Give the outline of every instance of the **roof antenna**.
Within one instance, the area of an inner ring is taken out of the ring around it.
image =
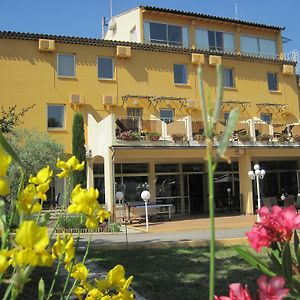
[[[110,0],[110,19],[112,19],[113,15],[112,1],[113,0]]]
[[[235,19],[238,20],[238,4],[236,0],[235,5]]]

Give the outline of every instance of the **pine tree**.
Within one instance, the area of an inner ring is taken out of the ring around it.
[[[74,116],[73,120],[72,135],[72,151],[73,155],[75,155],[80,162],[85,161],[86,163],[86,154],[84,132],[84,119],[82,114],[77,112]],[[73,186],[75,186],[80,183],[82,187],[86,187],[86,165],[84,169],[84,170],[75,172],[74,171],[72,181],[73,179]]]

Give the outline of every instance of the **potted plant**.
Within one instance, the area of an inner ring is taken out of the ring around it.
[[[257,138],[257,140],[264,143],[269,142],[272,136],[269,134],[260,134]]]
[[[128,141],[136,141],[141,139],[141,136],[139,132],[136,132],[129,130],[125,131],[124,131],[120,133],[117,137],[117,139]]]
[[[198,133],[194,135],[193,139],[199,142],[200,143],[204,143],[205,141],[205,136],[201,134]]]
[[[157,132],[149,132],[148,134],[147,132],[147,136],[146,134],[148,140],[152,141],[156,141],[160,139],[160,134]]]
[[[172,134],[172,138],[174,142],[182,142],[186,140],[186,135],[184,134],[179,133],[175,134]]]
[[[288,142],[290,140],[290,136],[289,138],[288,134],[282,133],[278,138],[278,142],[282,144]]]
[[[239,133],[238,136],[238,140],[243,143],[248,142],[252,139],[251,138],[250,135],[246,132],[241,132],[243,133]]]
[[[297,135],[293,136],[293,138],[294,142],[299,143],[300,143],[300,135]]]

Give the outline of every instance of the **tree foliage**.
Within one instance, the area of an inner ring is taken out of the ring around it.
[[[15,127],[21,124],[22,124],[22,120],[21,120],[28,111],[32,109],[35,105],[34,103],[33,105],[26,107],[22,108],[18,113],[17,109],[17,105],[11,106],[9,106],[6,111],[3,106],[1,107],[0,114],[0,132],[7,134],[8,133],[12,133]]]
[[[73,121],[72,132],[72,153],[77,157],[80,162],[85,161],[86,161],[86,150],[85,146],[84,129],[84,119],[82,114],[80,113],[75,113]],[[81,185],[85,187],[86,185],[86,166],[82,171],[78,172],[74,172],[73,177],[73,186],[74,186],[80,183]]]
[[[51,168],[55,170],[56,166],[57,158],[62,155],[64,149],[63,145],[58,143],[52,139],[50,137],[47,133],[40,132],[36,130],[32,129],[22,129],[20,130],[16,130],[13,135],[9,135],[9,141],[11,145],[19,155],[21,161],[25,167],[25,181],[29,178],[30,174],[35,175],[39,170],[47,165]],[[16,187],[18,180],[19,172],[16,165],[12,164],[9,170],[8,174],[11,185],[12,193],[16,192]]]

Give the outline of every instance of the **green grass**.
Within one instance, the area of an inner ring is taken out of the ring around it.
[[[117,264],[122,264],[125,268],[127,277],[133,274],[134,278],[132,285],[134,289],[148,300],[189,299],[208,299],[209,279],[209,248],[196,248],[142,249],[116,250],[90,250],[89,257],[95,264],[99,266],[99,270],[108,269],[113,267]],[[228,295],[228,284],[235,282],[239,282],[247,284],[252,291],[256,291],[256,280],[260,275],[259,271],[251,267],[238,256],[235,251],[228,247],[218,247],[216,254],[216,269],[217,273],[215,295]]]

